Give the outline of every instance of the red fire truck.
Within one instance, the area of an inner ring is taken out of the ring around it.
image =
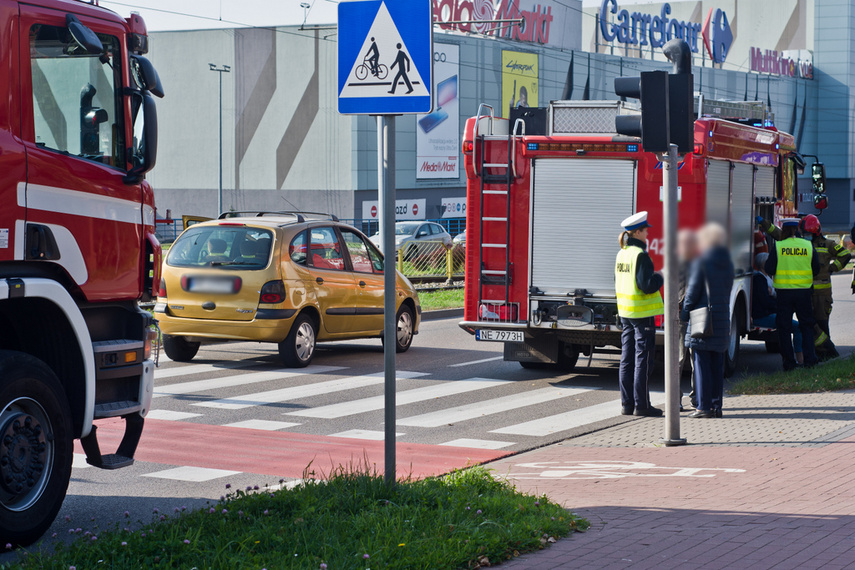
[[[558,101],[511,121],[493,116],[493,111],[484,105],[466,124],[464,136],[465,164],[468,182],[465,316],[461,326],[479,340],[504,342],[504,360],[519,361],[524,368],[552,364],[572,369],[580,355],[621,346],[613,274],[621,221],[635,212],[647,210],[652,224],[648,239],[649,251],[657,269],[662,270],[666,244],[663,239],[663,168],[658,156],[644,151],[638,139],[615,134],[615,115],[639,112],[631,104],[614,101]],[[726,371],[734,372],[741,337],[751,333],[750,312],[755,215],[776,220],[798,215],[796,173],[805,163],[795,151],[794,136],[775,130],[763,104],[702,101],[702,112],[694,127],[694,152],[679,160],[679,227],[696,228],[711,220],[728,227],[736,276],[731,296],[732,326]]]
[[[0,544],[26,544],[35,540],[50,526],[65,496],[71,472],[74,439],[80,439],[89,464],[109,470],[131,464],[151,400],[153,384],[152,319],[136,303],[156,296],[152,286],[159,282],[160,246],[155,237],[153,190],[143,177],[155,164],[157,133],[154,98],[164,95],[156,72],[147,58],[148,38],[144,22],[136,13],[126,20],[92,2],[72,0],[0,0],[0,151],[0,195],[6,195],[0,221]],[[101,455],[93,421],[103,418],[124,418],[125,435],[116,453]]]

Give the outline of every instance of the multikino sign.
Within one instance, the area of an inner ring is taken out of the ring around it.
[[[603,0],[599,14],[599,25],[603,39],[607,42],[615,41],[625,44],[645,46],[649,45],[655,48],[661,47],[668,41],[674,38],[680,38],[687,42],[694,53],[699,52],[698,39],[701,35],[702,24],[676,20],[667,17],[671,12],[671,6],[667,3],[663,4],[659,15],[636,12],[631,13],[625,9],[618,10],[617,0]],[[613,21],[609,14],[617,15]]]

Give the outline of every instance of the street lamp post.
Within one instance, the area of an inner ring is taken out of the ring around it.
[[[217,213],[218,217],[223,211],[223,178],[222,155],[223,138],[222,131],[222,81],[223,73],[230,73],[230,66],[222,65],[219,69],[214,63],[209,63],[209,67],[210,71],[218,72],[219,76],[219,171]]]

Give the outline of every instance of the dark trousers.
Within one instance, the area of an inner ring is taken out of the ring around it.
[[[812,293],[810,289],[776,289],[777,295],[777,301],[776,324],[784,369],[789,370],[796,367],[796,362],[793,355],[792,336],[792,320],[794,313],[797,317],[799,328],[802,334],[804,361],[805,365],[813,365],[817,363],[817,358],[814,345],[814,326],[816,322],[813,314],[812,301]]]
[[[655,334],[655,323],[653,317],[637,319],[630,319],[621,317],[622,328],[621,341],[621,358],[619,370],[619,378],[622,404],[624,408],[645,410],[650,407],[648,384],[654,366]]]
[[[724,352],[717,352],[693,349],[695,385],[698,402],[697,408],[702,411],[721,410],[723,397],[724,371]]]

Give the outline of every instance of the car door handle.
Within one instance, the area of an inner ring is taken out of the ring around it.
[[[322,285],[324,283],[324,279],[320,277],[317,277],[316,280],[317,283]]]
[[[366,286],[366,282],[362,281],[359,281],[359,285],[360,287],[364,287]]]

